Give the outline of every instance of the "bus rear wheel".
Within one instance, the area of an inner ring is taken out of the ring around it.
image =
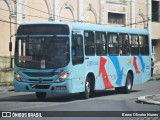
[[[41,100],[45,99],[46,97],[46,92],[36,92],[36,97]]]
[[[115,89],[117,93],[130,93],[132,91],[133,81],[133,77],[131,73],[128,73],[126,78],[126,82],[124,87],[120,87],[116,88]]]

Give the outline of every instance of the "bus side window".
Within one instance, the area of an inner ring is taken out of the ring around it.
[[[95,48],[94,39],[94,35],[93,31],[85,31],[84,36],[85,42],[84,40],[85,44],[85,55],[90,56],[96,55],[95,54]]]
[[[140,54],[143,55],[149,55],[149,47],[148,36],[144,35],[140,35],[139,38],[139,42],[140,46],[139,44],[140,48]]]
[[[100,56],[103,55],[107,55],[107,49],[106,44],[107,46],[106,39],[106,33],[104,32],[96,32],[96,54]]]
[[[72,53],[71,51],[72,57],[72,61],[73,65],[80,64],[82,64],[84,62],[84,58],[83,45],[83,40],[81,35],[72,35]]]
[[[131,48],[130,46],[131,50],[131,55],[139,55],[139,44],[138,35],[131,35],[130,40],[130,44]]]
[[[108,47],[109,52],[108,50],[109,54],[110,55],[115,55],[119,54],[119,50],[118,41],[118,34],[116,33],[108,33],[108,42],[109,40]]]
[[[130,54],[129,47],[129,39],[128,34],[121,34],[120,32],[119,37],[119,47],[121,51],[120,55],[129,55]]]

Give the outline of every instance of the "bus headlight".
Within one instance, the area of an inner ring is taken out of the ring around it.
[[[22,76],[17,73],[15,73],[15,78],[20,82],[25,82],[26,81]]]
[[[55,82],[63,82],[69,77],[70,73],[71,72],[67,72],[65,73],[58,78]]]

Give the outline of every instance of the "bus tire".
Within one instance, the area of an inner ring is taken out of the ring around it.
[[[89,77],[87,77],[85,83],[85,91],[81,93],[82,98],[84,99],[88,99],[90,96],[90,92],[91,90],[90,85],[90,81]]]
[[[124,89],[124,93],[130,93],[132,91],[133,81],[133,77],[131,73],[128,73],[127,76],[125,85]]]
[[[124,87],[119,87],[115,88],[116,92],[119,93],[126,93],[127,94],[131,92],[132,91],[133,81],[133,77],[131,73],[128,73],[126,78],[126,82]]]
[[[36,92],[36,97],[41,100],[45,99],[46,97],[46,92]]]

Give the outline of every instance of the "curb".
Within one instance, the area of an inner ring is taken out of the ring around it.
[[[0,89],[0,93],[3,93],[10,92],[14,91],[14,88],[9,88],[11,89]]]
[[[160,99],[160,94],[156,95],[149,95],[141,96],[137,98],[137,101],[141,103],[153,104],[160,105],[160,100],[154,100],[154,98],[159,97]]]

